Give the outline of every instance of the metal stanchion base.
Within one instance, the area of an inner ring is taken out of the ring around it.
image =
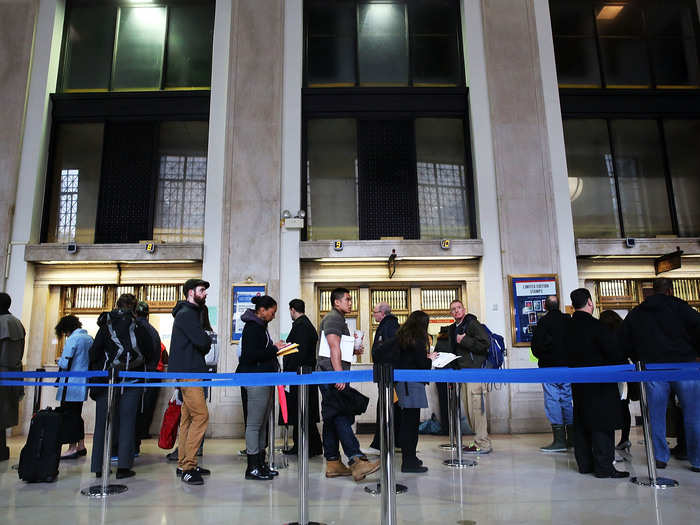
[[[439,445],[439,448],[445,450],[456,450],[456,447],[449,443],[447,443]]]
[[[103,490],[102,485],[94,485],[87,488],[81,490],[81,494],[87,496],[91,498],[104,498],[113,495],[119,494],[128,491],[127,485],[111,484],[106,487],[106,491],[104,493]]]
[[[443,464],[451,468],[461,469],[465,468],[474,467],[478,464],[476,461],[465,459],[460,460],[456,459],[443,460]]]
[[[11,466],[11,469],[14,470],[18,470],[19,468],[19,464],[15,464]]]
[[[312,521],[308,521],[307,523],[306,521],[306,525],[326,525],[325,523]],[[284,525],[302,525],[298,522],[291,522],[283,524]]]
[[[275,462],[274,464],[270,464],[270,468],[273,470],[280,470],[288,468],[288,464],[285,460],[284,462],[280,463]]]
[[[631,483],[642,486],[647,486],[662,489],[679,486],[678,481],[669,478],[657,477],[655,484],[649,477],[632,477],[630,480]]]
[[[375,487],[371,486],[366,486],[364,490],[368,493],[374,495],[381,494],[381,484],[377,483]],[[407,486],[397,483],[395,490],[396,494],[401,494],[406,493],[408,489]]]

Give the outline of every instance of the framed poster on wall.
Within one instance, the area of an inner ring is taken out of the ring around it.
[[[255,309],[251,299],[256,296],[261,296],[266,294],[266,285],[261,283],[234,283],[232,286],[232,300],[231,343],[238,343],[241,338],[244,324],[240,319],[242,314],[248,309]]]
[[[530,347],[533,331],[539,319],[546,314],[545,303],[547,296],[559,296],[558,276],[554,274],[541,274],[537,275],[523,275],[509,276],[510,288],[511,323],[512,346],[521,347]]]

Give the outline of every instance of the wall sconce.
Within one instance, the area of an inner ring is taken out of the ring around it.
[[[289,229],[302,229],[304,226],[305,210],[299,210],[296,216],[292,217],[292,215],[290,211],[286,209],[282,211],[281,217],[280,226]]]

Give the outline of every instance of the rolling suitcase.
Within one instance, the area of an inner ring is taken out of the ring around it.
[[[52,482],[57,479],[61,450],[61,444],[59,438],[61,429],[62,415],[57,411],[47,408],[36,413],[32,419],[27,441],[21,452],[18,473],[20,479],[28,483],[45,482]]]

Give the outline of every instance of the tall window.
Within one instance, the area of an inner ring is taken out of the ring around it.
[[[305,2],[306,50],[305,63],[306,87],[382,86],[459,86],[464,84],[459,30],[460,10],[458,0],[396,0],[376,2],[367,0],[339,0],[335,2],[309,0]]]
[[[699,125],[697,120],[607,119],[566,119],[564,123],[570,194],[572,205],[575,235],[579,237],[650,237],[671,235],[700,236],[700,217],[695,204],[700,183],[696,166],[700,156],[697,151],[695,132]]]
[[[637,0],[615,1],[585,0],[549,0],[559,83],[561,87],[606,88],[700,88],[700,74],[697,5],[694,0]]]
[[[307,122],[306,197],[308,240],[339,239],[359,239],[366,240],[394,237],[409,239],[468,238],[473,235],[471,178],[466,174],[464,120],[455,118],[418,118],[408,120],[312,119]]]
[[[201,0],[179,2],[164,0],[155,5],[151,2],[138,3],[126,0],[103,2],[73,0],[68,6],[66,13],[65,34],[59,85],[62,92],[109,91],[142,91],[168,89],[206,89],[210,86],[214,9],[214,2]]]
[[[65,169],[61,170],[59,203],[57,240],[61,242],[75,241],[76,229],[78,205],[78,196],[79,170],[73,169]]]

